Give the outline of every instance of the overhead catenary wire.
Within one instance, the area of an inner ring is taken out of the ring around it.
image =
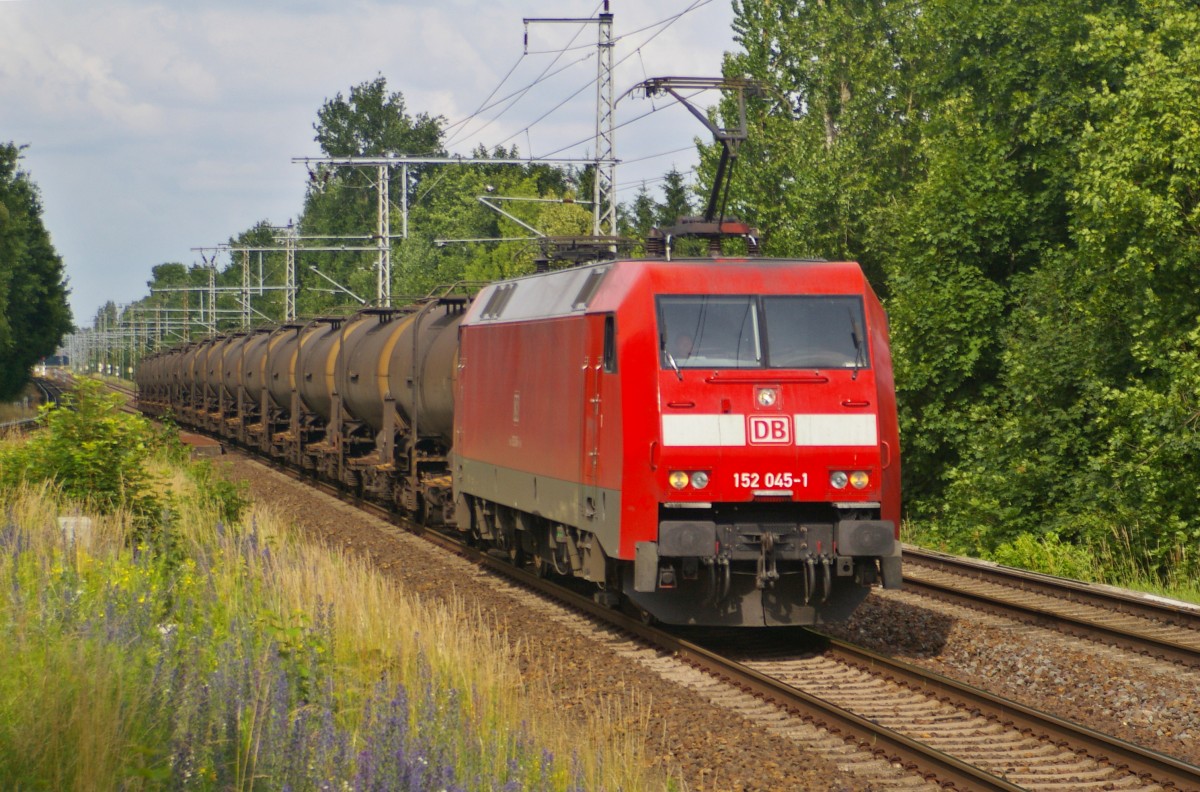
[[[711,0],[694,0],[689,6],[679,13],[642,28],[639,32],[658,27],[658,29],[643,41],[633,50],[615,62],[614,69],[627,61],[636,54],[640,56],[640,50],[671,27],[676,22],[687,14],[711,2]],[[594,85],[598,78],[593,76],[590,80],[553,108],[530,124],[524,129],[505,139],[504,143],[519,134],[525,132],[544,119],[571,99]],[[569,146],[557,150],[559,151],[581,144],[576,143]],[[627,125],[624,123],[615,128]]]
[[[694,147],[690,145],[655,154],[645,155],[640,157],[622,160],[622,164],[630,164],[658,158],[674,154],[692,150]]]
[[[660,25],[670,22],[688,13],[711,3],[714,0],[697,0],[692,6],[677,14],[662,19],[621,35],[614,37],[613,44],[618,43],[624,39]],[[550,54],[568,51],[594,48],[594,44],[589,44],[557,49],[553,49],[541,51],[529,51],[525,54],[531,55]]]
[[[669,102],[660,106],[654,107],[652,109],[632,118],[622,122],[614,127],[614,131],[641,120],[651,115],[679,104],[678,100],[671,98]],[[580,145],[590,142],[593,138],[589,137],[568,144],[547,154],[539,155],[539,157],[549,157]],[[698,95],[701,91],[697,91],[684,98],[691,99]],[[622,160],[626,164],[637,160]]]
[[[669,177],[666,175],[644,179],[638,179],[617,187],[616,191],[621,192],[664,181]],[[680,175],[687,176],[694,176],[697,172],[697,168],[693,167],[679,173]]]
[[[591,58],[590,54],[583,56],[576,60],[566,64],[548,75],[545,71],[537,78],[525,86],[512,92],[484,107],[475,113],[448,127],[447,129],[467,123],[481,113],[491,109],[511,99],[513,100],[479,128],[466,137],[472,137],[479,134],[510,109],[534,87],[546,80],[550,79],[567,70]],[[448,146],[463,138],[465,127],[445,144]]]
[[[618,37],[614,41],[621,41],[639,33],[658,28],[632,51],[622,57],[614,64],[614,68],[624,63],[636,54],[640,55],[640,49],[667,30],[676,22],[687,14],[712,2],[712,0],[694,0],[686,8],[675,14]],[[595,85],[597,77],[593,76],[588,81],[525,127],[513,133],[495,145],[503,145],[523,134],[528,136],[531,129],[584,91]],[[580,30],[568,41],[567,48],[549,51],[558,53],[551,65],[556,62],[560,56],[570,48],[574,41],[582,31]],[[524,96],[528,89],[534,86],[536,82],[530,84],[526,89],[516,92],[520,94],[517,100]],[[503,109],[492,121],[496,119],[512,105]],[[592,57],[587,54],[575,64]],[[587,49],[595,49],[595,44],[588,44]],[[486,126],[472,133],[476,135],[483,130]],[[543,78],[539,75],[538,82]]]
[[[523,52],[517,59],[497,85],[471,114],[443,129],[443,133],[447,133],[451,130],[468,122],[475,117],[487,107],[491,106],[486,104],[492,99],[528,54]]]
[[[518,102],[534,87],[545,79],[548,79],[547,74],[550,70],[568,50],[568,49],[587,27],[587,24],[582,24],[567,44],[567,48],[563,48],[557,51],[554,59],[543,70],[533,82],[493,104],[499,104],[507,100],[508,98],[515,97],[508,105],[503,108],[492,118],[480,128],[472,134],[477,135],[493,123]],[[454,136],[454,138],[446,144],[448,146],[460,138],[464,134],[467,127],[465,125],[462,130]],[[570,64],[555,72],[555,75],[565,69],[570,67],[583,60],[585,60],[590,56],[586,55],[581,60]],[[470,117],[464,119],[464,123],[477,116],[484,109],[479,109]],[[593,9],[592,15],[596,15],[603,3],[603,0]],[[493,91],[493,95],[500,89],[497,85],[497,89]],[[507,80],[507,74],[502,83]],[[521,60],[526,53],[523,52]],[[486,104],[487,100],[483,103]]]
[[[537,85],[591,58],[590,52],[597,45],[591,44],[575,46],[575,42],[588,26],[582,23],[564,47],[553,50],[525,50],[474,112],[446,128],[447,132],[456,130],[446,145],[477,137],[525,97]],[[630,42],[632,38],[647,31],[653,32],[619,59],[616,65],[622,65],[636,55],[646,71],[641,49],[656,39],[689,13],[710,4],[713,0],[693,0],[679,12],[614,38],[613,42]],[[533,81],[499,99],[494,99],[528,54],[551,54],[555,56]],[[509,144],[523,134],[532,154],[533,149],[531,130],[596,84],[598,77],[594,76],[523,128],[492,145],[497,148]],[[660,107],[652,104],[652,109],[620,123],[612,129],[620,129],[637,122],[660,110],[675,105],[679,101],[673,101]],[[565,54],[578,49],[588,49],[588,53],[555,69]],[[628,162],[639,162],[689,150],[689,146],[667,152],[639,157]],[[471,124],[496,107],[501,108],[479,127],[473,129]],[[556,149],[545,157],[576,147],[592,140],[588,138]],[[698,95],[698,91],[687,98]]]

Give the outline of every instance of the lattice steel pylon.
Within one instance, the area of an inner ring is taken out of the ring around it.
[[[593,198],[593,236],[616,236],[616,223],[615,164],[614,160],[615,110],[613,71],[613,15],[609,10],[609,2],[605,0],[604,11],[598,19],[597,85],[595,151],[596,159]]]
[[[528,27],[531,23],[596,24],[598,31],[597,57],[596,128],[592,164],[595,170],[593,182],[593,236],[616,236],[615,161],[613,157],[615,132],[615,104],[613,74],[613,19],[608,0],[604,0],[602,13],[592,18],[524,18],[526,51],[528,51]]]
[[[285,323],[295,322],[296,317],[296,294],[297,290],[295,261],[297,232],[292,223],[289,219],[285,237],[285,298],[284,319]]]

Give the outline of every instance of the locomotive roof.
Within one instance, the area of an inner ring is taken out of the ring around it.
[[[805,292],[830,293],[868,289],[858,263],[774,258],[689,258],[672,260],[623,259],[533,274],[491,284],[483,289],[470,308],[464,324],[535,320],[586,313],[590,309],[608,310],[640,282],[652,282],[652,288],[694,293],[752,293],[777,291],[774,279],[784,267],[805,280]],[[699,268],[720,271],[733,277],[719,279],[695,277]]]

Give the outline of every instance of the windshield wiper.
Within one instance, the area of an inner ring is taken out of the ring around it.
[[[865,366],[865,359],[862,340],[860,337],[860,330],[854,313],[850,310],[851,336],[855,351],[854,365],[852,375],[853,380],[857,380],[857,375],[861,367]]]
[[[680,368],[668,348],[667,339],[665,334],[660,334],[660,349],[665,356],[671,367],[674,371],[679,381],[683,380]]]
[[[682,374],[680,368],[669,351],[663,350],[667,358],[679,381],[683,380]]]

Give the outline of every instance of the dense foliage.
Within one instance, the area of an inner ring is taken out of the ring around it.
[[[21,148],[12,143],[0,143],[0,401],[16,397],[28,379],[31,366],[41,358],[53,354],[65,334],[73,328],[62,261],[55,251],[42,220],[42,209],[38,188],[19,167]]]
[[[1200,262],[1200,12],[1182,0],[1130,3],[1107,0],[926,0],[922,2],[737,0],[736,27],[742,51],[728,58],[726,72],[764,79],[773,90],[753,108],[754,131],[743,152],[735,206],[766,233],[768,253],[860,259],[886,301],[891,315],[906,458],[905,483],[913,525],[956,548],[989,552],[1029,537],[1115,549],[1159,572],[1189,567],[1199,534],[1198,473]]]

